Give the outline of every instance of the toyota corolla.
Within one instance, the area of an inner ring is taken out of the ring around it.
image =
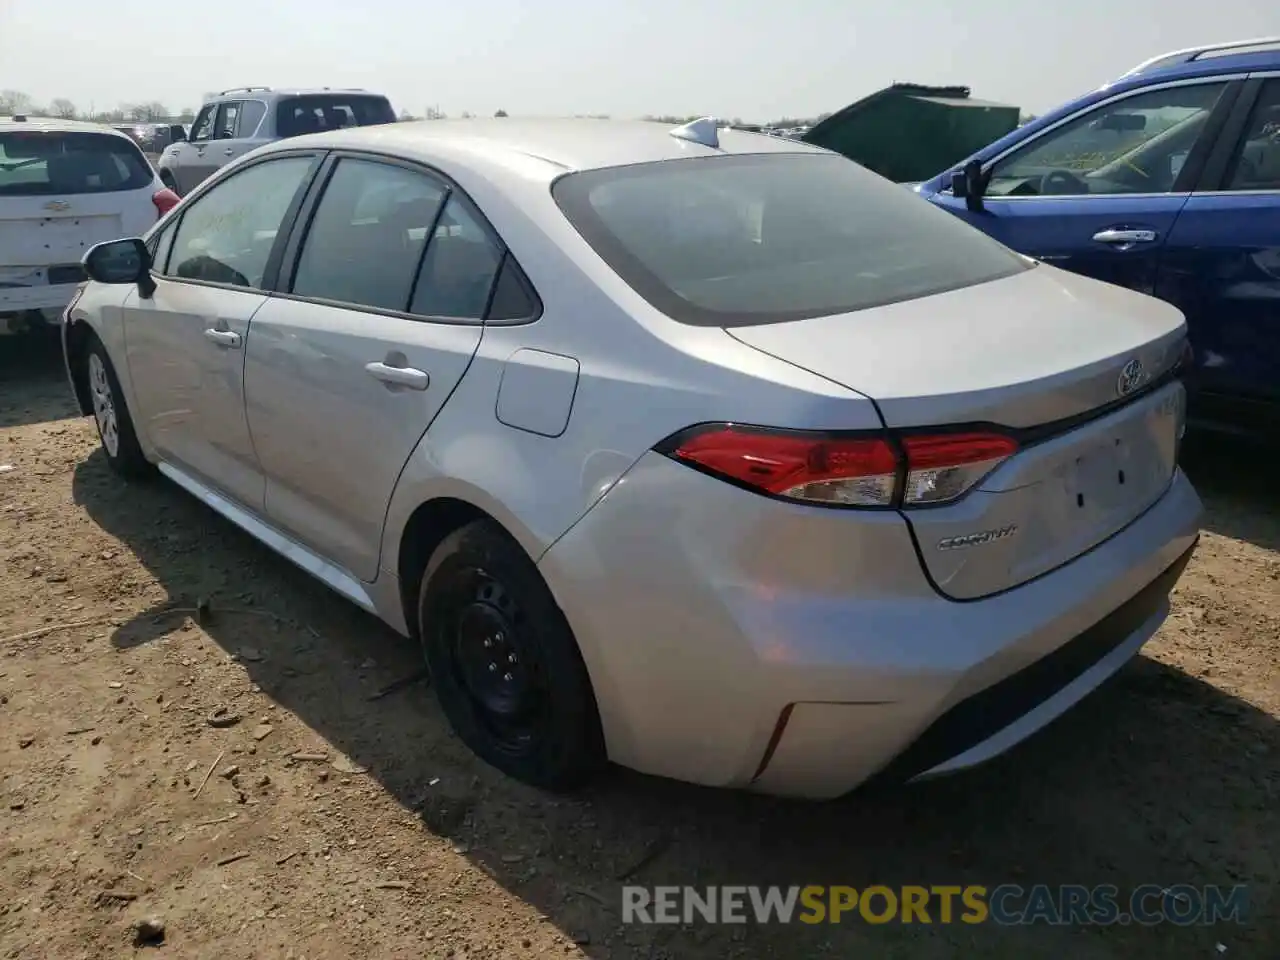
[[[1172,305],[1034,262],[843,158],[799,142],[696,123],[673,130],[652,122],[496,120],[351,128],[279,142],[213,176],[145,236],[101,244],[85,257],[90,280],[63,325],[69,376],[84,413],[96,416],[106,460],[127,478],[160,474],[421,645],[446,716],[477,755],[521,781],[556,789],[581,785],[607,762],[700,783],[814,797],[836,796],[875,776],[907,781],[968,767],[997,755],[1061,715],[1128,661],[1164,620],[1172,588],[1197,542],[1201,503],[1177,464],[1184,417],[1185,324]]]

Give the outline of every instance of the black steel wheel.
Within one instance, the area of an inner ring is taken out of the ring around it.
[[[452,533],[432,554],[420,587],[419,627],[424,649],[444,712],[464,742],[483,759],[514,778],[542,788],[565,790],[581,786],[603,766],[605,754],[598,712],[587,672],[569,626],[530,558],[495,522],[480,520]]]

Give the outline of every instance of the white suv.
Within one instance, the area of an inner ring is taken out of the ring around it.
[[[165,187],[137,144],[126,135],[99,124],[17,116],[0,119],[0,334],[13,333],[56,319],[70,300],[78,284],[85,279],[81,263],[84,253],[97,242],[141,234],[178,203],[179,197]]]

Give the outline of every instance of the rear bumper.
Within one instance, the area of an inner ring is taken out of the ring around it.
[[[877,773],[905,780],[981,763],[1046,725],[1114,673],[1155,632],[1168,610],[1167,595],[1198,538],[1201,502],[1181,471],[1160,501],[1122,531],[1057,571],[1002,594],[975,602],[946,601],[927,584],[900,516],[840,513],[781,504],[727,486],[654,454],[648,455],[539,561],[577,636],[597,695],[611,759],[642,771],[700,783],[819,798],[844,794]]]
[[[1168,613],[1168,597],[1194,553],[1194,544],[1169,567],[1124,604],[1073,639],[1031,665],[962,700],[939,717],[878,775],[881,780],[917,780],[974,766],[996,756],[1054,720],[1117,671],[1157,629]]]

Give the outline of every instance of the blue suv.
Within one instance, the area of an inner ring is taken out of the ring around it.
[[[915,187],[923,196],[1017,250],[1060,267],[1157,296],[1178,306],[1186,316],[1195,359],[1189,380],[1191,419],[1203,427],[1275,436],[1280,425],[1280,37],[1175,51],[1146,61],[1117,80],[1007,134],[955,168]]]

